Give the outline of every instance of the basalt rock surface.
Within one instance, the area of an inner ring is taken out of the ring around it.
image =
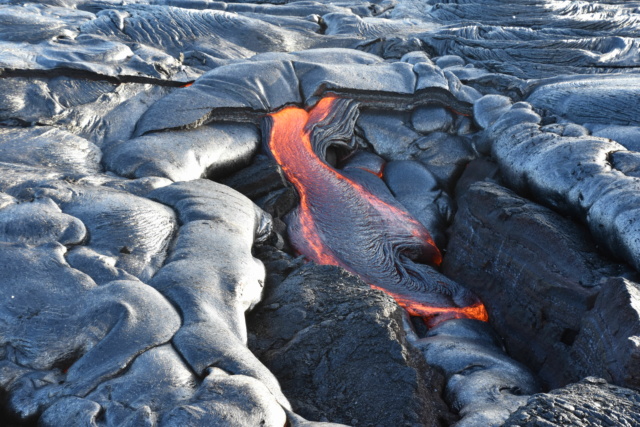
[[[640,285],[636,282],[619,277],[610,279],[602,284],[602,289],[592,309],[583,318],[580,331],[575,338],[572,348],[571,353],[575,361],[572,367],[575,373],[573,377],[578,378],[594,373],[612,383],[635,389],[640,391],[640,381],[637,364],[640,357]]]
[[[553,387],[594,375],[624,387],[638,388],[638,277],[631,269],[640,270],[640,135],[638,119],[638,1],[462,0],[281,1],[145,0],[0,0],[0,335],[0,419],[14,424],[123,426],[314,425],[293,412],[357,425],[448,424],[498,426],[538,388],[534,377],[504,353],[501,345]],[[412,351],[400,327],[399,312],[389,299],[336,269],[307,266],[282,283],[302,262],[288,244],[284,220],[301,199],[259,143],[263,118],[287,106],[311,109],[327,96],[347,98],[359,106],[360,120],[343,147],[326,147],[326,162],[361,184],[384,190],[386,200],[403,207],[427,227],[445,253],[444,273],[428,270],[442,284],[469,286],[482,296],[500,338],[484,323],[456,321],[415,334],[405,321],[408,336],[423,352]],[[538,395],[516,415],[521,423],[636,423],[636,395],[590,381],[558,391],[572,396],[574,408],[562,408],[554,396]],[[264,285],[273,292],[257,314],[269,320],[248,337],[243,314],[259,303]],[[460,417],[452,417],[439,398],[443,382],[421,357],[445,374],[444,400]],[[295,325],[299,333],[266,349],[262,340],[289,333]],[[248,338],[283,384],[248,350]]]
[[[445,397],[450,406],[459,413],[462,419],[455,425],[461,427],[501,426],[511,413],[524,403],[529,395],[540,391],[540,385],[534,375],[524,366],[514,360],[505,353],[499,338],[489,324],[473,319],[455,319],[440,324],[430,330],[425,338],[419,339],[411,334],[411,342],[422,351],[429,364],[442,370],[446,379]]]
[[[622,258],[635,268],[640,270],[640,211],[638,207],[640,180],[636,177],[627,175],[610,164],[609,158],[613,153],[629,151],[615,141],[584,135],[563,135],[540,126],[541,118],[527,103],[516,103],[501,115],[496,114],[484,137],[492,140],[492,151],[510,187],[521,192],[531,192],[534,198],[553,208],[578,218],[587,223],[593,236],[614,254]]]
[[[101,155],[100,149],[96,145],[85,139],[63,130],[54,127],[44,126],[30,128],[0,128],[0,157],[4,162],[34,167],[42,167],[49,171],[55,171],[73,174],[93,174],[101,171],[100,163]]]
[[[372,289],[357,278],[336,267],[309,264],[294,271],[283,281],[266,290],[266,297],[249,318],[249,329],[253,336],[249,344],[251,348],[279,380],[295,411],[311,420],[338,422],[356,426],[374,426],[407,425],[436,426],[448,423],[455,419],[439,396],[443,386],[442,377],[426,365],[417,351],[407,342],[403,328],[403,312],[388,295]]]
[[[137,356],[149,349],[168,342],[180,326],[180,317],[171,305],[156,291],[137,280],[118,280],[98,287],[90,277],[70,267],[63,258],[66,248],[57,242],[33,247],[22,244],[2,243],[2,276],[8,302],[3,305],[1,315],[5,326],[2,341],[3,368],[1,382],[4,389],[10,391],[8,405],[14,416],[24,419],[32,418],[51,405],[66,397],[84,396],[106,380],[121,373]]]
[[[590,427],[611,425],[620,426],[632,426],[640,423],[640,394],[636,391],[609,384],[600,378],[588,377],[581,381],[553,391],[549,393],[534,395],[505,422],[505,426],[521,427],[546,426],[574,426],[578,425]]]
[[[110,142],[130,138],[138,120],[150,104],[171,92],[172,88],[142,83],[122,83],[100,80],[71,75],[57,76],[53,73],[37,77],[8,76],[0,79],[0,86],[5,95],[0,101],[0,123],[11,126],[49,125],[58,127],[88,139],[100,147],[103,142]]]
[[[123,177],[138,178],[150,176],[169,178],[173,181],[185,181],[212,176],[219,176],[247,165],[259,145],[259,137],[257,127],[247,124],[215,123],[192,130],[168,131],[146,135],[126,141],[118,141],[104,148],[104,163],[107,169]]]
[[[526,101],[538,108],[543,109],[549,114],[555,115],[574,123],[581,124],[613,125],[636,126],[640,124],[638,117],[638,105],[634,102],[640,89],[640,76],[632,75],[612,75],[610,76],[588,76],[555,78],[542,80],[530,86]]]
[[[599,293],[608,288],[607,279],[630,271],[600,255],[593,240],[588,238],[583,228],[550,210],[520,197],[505,188],[490,182],[480,182],[471,185],[458,201],[458,210],[450,231],[450,239],[443,267],[444,272],[480,295],[491,314],[491,323],[504,339],[510,354],[534,369],[551,388],[581,379],[574,371],[605,373],[588,360],[575,360],[573,344],[585,318],[590,315]],[[624,371],[624,357],[620,354],[611,361],[617,371]],[[611,319],[611,324],[624,325],[627,321]],[[626,337],[620,337],[619,345],[624,345]],[[598,352],[586,351],[595,358]]]

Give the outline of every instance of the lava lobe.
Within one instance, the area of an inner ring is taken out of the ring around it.
[[[299,194],[301,204],[287,218],[290,243],[297,251],[316,263],[340,266],[357,275],[372,286],[388,293],[411,314],[424,317],[430,326],[452,318],[473,318],[486,321],[488,317],[484,306],[474,294],[439,273],[427,264],[440,265],[442,257],[428,231],[393,197],[380,178],[373,173],[367,173],[365,179],[334,168],[326,162],[327,149],[332,145],[353,148],[351,143],[355,122],[358,116],[358,104],[351,100],[327,96],[308,112],[298,107],[288,107],[267,116],[263,122],[263,133],[269,150]]]

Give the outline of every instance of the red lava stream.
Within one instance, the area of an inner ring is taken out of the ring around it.
[[[324,160],[325,150],[331,144],[348,145],[357,115],[357,105],[352,101],[327,96],[308,112],[301,108],[287,107],[265,118],[265,134],[270,152],[300,196],[300,205],[288,220],[289,238],[293,247],[307,258],[319,264],[340,266],[359,276],[373,287],[389,294],[412,315],[423,317],[429,326],[454,318],[470,318],[487,321],[488,317],[485,307],[475,295],[453,282],[445,282],[428,264],[438,266],[442,261],[442,257],[428,231],[393,198],[374,193],[372,189],[335,169]]]

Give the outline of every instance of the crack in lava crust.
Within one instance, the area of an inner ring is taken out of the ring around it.
[[[413,315],[423,316],[430,326],[451,318],[471,318],[487,321],[488,317],[485,307],[474,294],[438,273],[424,262],[438,266],[443,258],[426,228],[410,215],[390,194],[373,193],[373,188],[352,179],[332,167],[324,160],[327,148],[333,144],[351,148],[350,143],[358,113],[358,104],[350,100],[328,97],[323,99],[309,112],[297,107],[287,107],[266,117],[263,123],[263,130],[269,150],[299,194],[301,204],[288,218],[288,231],[292,247],[315,263],[339,266],[359,276],[373,287],[387,292]]]

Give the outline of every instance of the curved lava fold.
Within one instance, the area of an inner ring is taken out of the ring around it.
[[[452,318],[471,318],[486,321],[488,317],[485,307],[473,293],[442,275],[426,263],[438,266],[443,259],[427,229],[407,212],[405,208],[389,193],[377,190],[379,186],[357,181],[328,164],[325,159],[328,147],[336,145],[351,148],[353,130],[358,114],[358,104],[352,100],[327,97],[321,100],[309,112],[297,107],[288,107],[267,116],[263,123],[263,132],[270,152],[300,195],[300,206],[290,214],[287,222],[290,242],[297,251],[316,263],[340,266],[359,276],[373,287],[383,290],[392,296],[413,315],[422,316],[430,326]]]

